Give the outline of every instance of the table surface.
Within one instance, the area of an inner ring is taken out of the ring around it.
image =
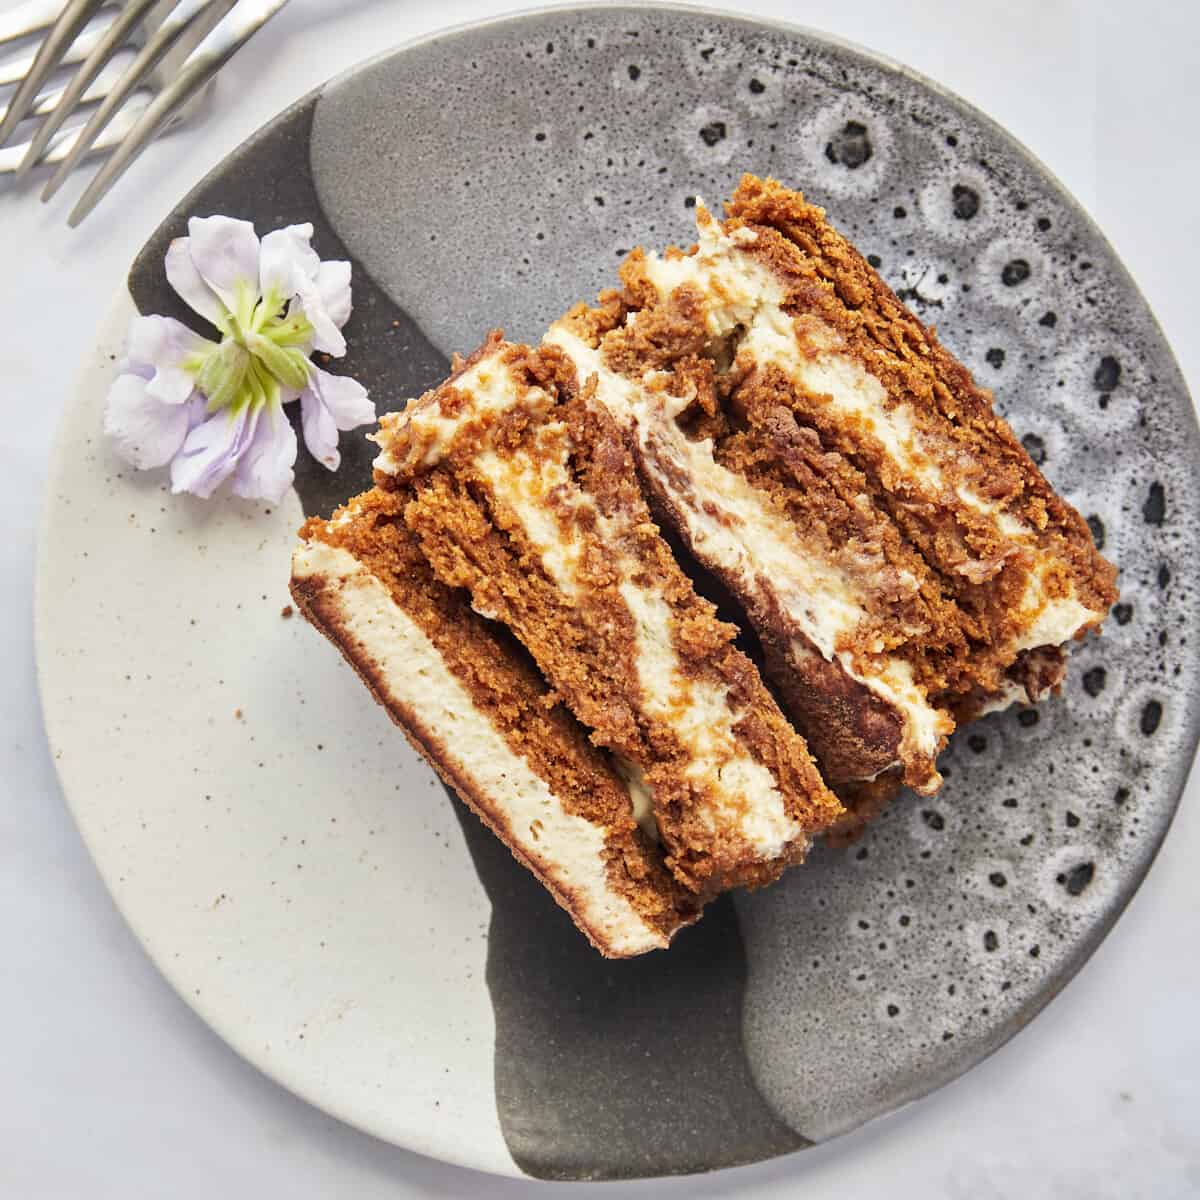
[[[490,1180],[375,1141],[308,1107],[239,1059],[172,993],[116,913],[74,829],[54,774],[40,721],[31,639],[31,581],[48,448],[78,361],[136,250],[180,195],[266,119],[324,79],[383,48],[447,25],[489,15],[485,3],[447,0],[438,5],[296,0],[222,74],[215,107],[202,124],[152,147],[109,200],[76,232],[66,230],[64,216],[86,173],[52,206],[38,205],[35,192],[0,182],[0,346],[8,380],[0,445],[0,494],[9,524],[0,552],[0,779],[5,780],[0,818],[0,1195],[26,1198],[265,1197],[382,1197],[544,1194],[561,1186]],[[1200,782],[1193,778],[1167,843],[1127,913],[1082,972],[1030,1028],[986,1062],[937,1094],[831,1144],[774,1162],[691,1180],[605,1186],[604,1196],[873,1196],[984,1200],[1008,1196],[1171,1200],[1200,1194],[1200,957],[1192,948],[1200,919]],[[811,0],[806,4],[725,2],[729,8],[803,22],[884,53],[936,79],[995,118],[1043,160],[1095,217],[1147,295],[1195,393],[1200,385],[1192,282],[1200,273],[1200,157],[1195,153],[1200,7],[1163,0],[1116,6],[1100,0],[927,0],[902,17],[894,0]]]

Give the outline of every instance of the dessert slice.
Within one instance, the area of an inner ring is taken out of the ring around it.
[[[877,806],[899,779],[926,793],[937,789],[936,756],[955,723],[1018,697],[1034,702],[1062,680],[1065,644],[1099,625],[1115,597],[1113,568],[1098,555],[1084,520],[1054,493],[982,391],[814,206],[779,184],[746,176],[735,194],[724,225],[698,207],[699,243],[688,252],[632,253],[621,268],[623,290],[603,294],[596,308],[579,306],[552,327],[545,340],[571,358],[579,386],[591,383],[609,412],[632,436],[642,477],[658,512],[739,600],[763,645],[769,674],[829,779]]]
[[[416,748],[549,891],[603,955],[622,958],[666,946],[675,931],[699,917],[699,904],[667,871],[659,845],[638,826],[628,786],[547,687],[523,650],[505,633],[473,612],[465,597],[437,582],[401,516],[408,497],[401,488],[360,495],[328,521],[309,520],[293,560],[291,592],[307,618],[333,641]]]
[[[1055,492],[992,405],[992,397],[899,300],[851,244],[828,224],[823,211],[777,183],[745,177],[729,205],[730,225],[762,232],[761,258],[791,266],[791,303],[802,318],[793,328],[800,356],[833,371],[857,362],[854,377],[863,391],[822,390],[820,373],[796,390],[796,413],[863,470],[878,501],[917,548],[965,615],[971,647],[970,673],[940,696],[963,718],[1021,697],[1034,703],[1062,682],[1069,644],[1099,627],[1117,597],[1115,567],[1100,556],[1083,517]]]
[[[634,788],[645,788],[652,807],[647,827],[662,840],[667,865],[686,886],[704,898],[730,886],[765,884],[805,854],[812,835],[841,817],[842,807],[823,784],[802,740],[780,712],[752,663],[733,646],[734,628],[715,619],[713,606],[696,595],[649,516],[626,440],[587,379],[581,389],[574,365],[559,351],[506,344],[496,334],[446,382],[380,423],[377,487],[412,495],[403,512],[436,576],[448,587],[466,589],[477,612],[506,625],[529,650],[545,678],[598,743],[615,753]]]

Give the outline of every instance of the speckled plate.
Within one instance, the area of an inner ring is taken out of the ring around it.
[[[591,8],[515,17],[423,40],[367,64],[296,104],[233,155],[181,203],[140,255],[84,369],[55,453],[38,574],[38,652],[47,724],[66,794],[103,875],[147,950],[186,1000],[248,1059],[313,1103],[388,1140],[476,1168],[552,1178],[614,1178],[706,1170],[785,1153],[834,1136],[956,1077],[1024,1026],[1085,961],[1137,887],[1168,827],[1197,740],[1198,447],[1184,384],[1151,314],[1103,237],[1048,173],[988,119],[904,69],[810,33],[682,8]],[[775,175],[815,197],[987,386],[1043,469],[1082,511],[1121,572],[1123,597],[1103,637],[1078,650],[1065,694],[1036,711],[993,716],[957,736],[945,756],[946,787],[935,800],[903,799],[850,851],[821,850],[774,888],[722,900],[668,952],[614,965],[598,958],[544,893],[435,781],[325,642],[284,610],[293,529],[365,484],[370,450],[359,433],[342,439],[346,465],[335,478],[302,460],[295,490],[279,507],[170,498],[161,477],[123,472],[100,438],[101,406],[132,310],[181,313],[160,271],[164,247],[191,213],[235,213],[266,228],[312,219],[321,256],[354,258],[356,302],[345,365],[387,406],[422,390],[497,323],[528,339],[575,299],[593,295],[632,244],[688,241],[695,194],[719,201],[744,169]]]

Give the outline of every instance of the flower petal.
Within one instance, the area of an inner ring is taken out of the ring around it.
[[[346,353],[346,341],[340,331],[351,315],[351,265],[347,260],[321,262],[315,284],[315,296],[303,292],[300,297],[315,331],[314,348],[338,358]],[[319,311],[319,319],[313,315],[313,311]]]
[[[204,422],[208,415],[207,399],[197,391],[186,406],[187,414],[187,428],[188,432]]]
[[[319,396],[330,412],[339,430],[349,430],[376,421],[375,403],[369,398],[367,390],[352,377],[329,374],[314,365],[309,385]]]
[[[174,319],[158,316],[138,316],[131,321],[127,338],[126,353],[129,364],[134,367],[152,369],[147,393],[164,404],[182,404],[188,400],[195,387],[195,359],[215,349],[216,345]],[[194,365],[189,369],[189,359]]]
[[[109,390],[104,417],[104,432],[114,440],[116,452],[137,469],[147,469],[164,465],[178,452],[189,431],[189,405],[165,404],[148,394],[148,381],[138,375],[130,373],[119,375]]]
[[[291,485],[294,477],[293,468],[297,453],[297,441],[295,432],[281,405],[274,403],[265,406],[258,420],[253,437],[239,461],[234,475],[232,489],[235,495],[250,499],[265,499],[277,504]]]
[[[306,446],[311,455],[330,471],[336,471],[340,465],[340,452],[338,446],[338,430],[332,415],[318,396],[310,387],[301,392],[302,426]]]
[[[312,348],[335,357],[342,357],[346,351],[346,342],[338,326],[326,309],[323,297],[315,281],[303,281],[297,293],[297,299],[305,316],[313,328]]]
[[[260,242],[250,222],[222,216],[191,218],[188,223],[191,259],[204,281],[220,298],[225,307],[246,326],[258,296]]]
[[[261,407],[248,404],[242,406],[235,415],[230,409],[218,410],[190,431],[171,463],[171,483],[173,493],[189,492],[206,499],[233,473],[241,456],[253,438]]]
[[[313,365],[308,384],[301,393],[302,421],[305,443],[311,454],[331,471],[340,466],[337,431],[352,429],[376,420],[375,407],[363,386],[349,376],[335,376]]]
[[[177,294],[198,314],[220,330],[224,331],[227,321],[228,312],[218,296],[205,282],[191,257],[190,238],[185,237],[172,240],[165,257],[165,270],[168,281]]]
[[[317,288],[326,312],[332,321],[339,329],[344,326],[352,312],[351,291],[351,262],[342,260],[332,260],[320,262],[317,278]]]
[[[304,223],[269,232],[262,240],[259,261],[259,283],[261,294],[281,307],[300,291],[302,283],[315,279],[320,265],[319,257],[310,245],[313,229],[311,223]]]

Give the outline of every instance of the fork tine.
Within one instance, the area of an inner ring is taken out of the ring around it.
[[[187,29],[210,5],[211,0],[182,0],[141,49],[134,61],[93,114],[44,188],[41,199],[46,202],[57,192],[69,174],[83,157],[128,96],[166,54]]]
[[[99,103],[104,98],[120,78],[131,61],[136,51],[127,46],[119,47],[84,90],[78,101],[79,105]],[[68,90],[65,85],[41,91],[28,119],[43,118],[51,114]],[[27,140],[22,146],[23,153],[29,144]]]
[[[77,106],[89,87],[114,52],[125,40],[136,24],[157,0],[131,0],[111,23],[86,59],[79,67],[53,109],[45,116],[30,142],[29,147],[14,174],[21,179],[40,158],[54,135]]]
[[[32,50],[28,53],[18,57],[6,56],[0,64],[0,85],[19,85],[31,71],[36,57],[36,50]],[[86,26],[62,56],[59,66],[69,65],[81,61],[91,50],[99,38],[102,29],[97,29],[97,21]]]
[[[101,101],[119,79],[132,56],[119,52],[100,72],[85,91],[79,102],[81,104],[91,104]],[[42,118],[51,113],[65,92],[65,86],[45,90],[40,93],[30,113],[30,118]],[[25,153],[30,143],[26,140],[20,144],[21,154]],[[0,105],[0,118],[7,110],[5,105]],[[11,144],[6,149],[14,149],[15,145]]]
[[[245,42],[286,4],[288,0],[238,0],[237,4],[204,39],[184,64],[179,76],[153,99],[129,133],[92,180],[68,217],[68,224],[74,228],[89,214],[133,161],[138,157],[181,105],[204,87]]]
[[[117,116],[91,148],[95,152],[111,149],[130,131],[150,101],[149,93],[135,93]],[[53,164],[61,160],[70,149],[76,131],[68,129],[56,135],[42,160],[43,164]],[[26,145],[22,143],[0,149],[0,179],[14,171],[25,151]]]
[[[69,215],[68,224],[72,228],[78,225],[94,208],[128,167],[157,135],[169,120],[173,112],[203,85],[220,66],[218,65],[204,73],[190,73],[185,70],[169,88],[162,91],[152,100],[128,134],[105,162]]]
[[[52,25],[61,13],[61,0],[27,0],[27,2],[0,14],[0,44],[21,39]]]
[[[89,19],[105,4],[107,0],[70,0],[59,19],[51,29],[39,48],[30,69],[10,101],[4,119],[0,123],[0,146],[5,145],[12,132],[25,116],[35,100],[38,91],[47,77],[58,65],[61,59]]]

